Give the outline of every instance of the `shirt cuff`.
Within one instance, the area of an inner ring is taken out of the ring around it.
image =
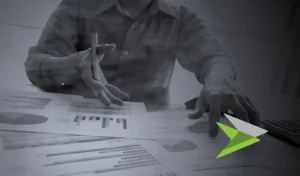
[[[41,60],[40,69],[40,74],[42,79],[44,83],[47,87],[51,87],[55,86],[55,81],[52,75],[51,74],[51,70],[50,70],[46,68],[45,68],[47,64],[47,63],[50,59],[53,56],[49,56]]]
[[[237,78],[236,72],[235,65],[231,58],[229,56],[221,54],[217,55],[216,55],[207,60],[205,64],[203,65],[200,73],[196,73],[196,76],[198,80],[201,84],[204,84],[205,83],[205,79],[209,77],[232,77],[233,80],[236,80]],[[223,68],[222,66],[218,68],[214,66],[216,66],[217,65],[224,65],[225,67]]]

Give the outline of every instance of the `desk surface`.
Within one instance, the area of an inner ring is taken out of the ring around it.
[[[295,175],[299,175],[300,169],[299,170],[300,153],[300,149],[296,147],[289,144],[285,143],[278,139],[272,137],[268,135],[263,135],[260,142],[252,146],[251,146],[220,159],[216,159],[215,157],[208,157],[207,153],[211,151],[216,151],[209,148],[206,141],[200,141],[199,145],[204,145],[199,147],[199,159],[193,168],[201,175],[224,176],[254,176],[252,175],[265,176],[288,175],[290,176]],[[175,113],[189,113],[183,106],[174,111],[174,110],[169,107],[165,106],[165,107],[158,106],[157,105],[158,109],[154,108],[149,108],[152,112],[159,111],[171,111]],[[37,92],[41,91],[41,90],[31,85],[27,85],[25,88],[26,91]],[[225,147],[227,143],[226,142],[216,142]],[[218,140],[218,138],[211,140]],[[214,155],[213,152],[210,156]],[[202,148],[205,146],[207,148]]]

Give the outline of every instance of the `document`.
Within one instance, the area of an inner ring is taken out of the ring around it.
[[[124,106],[120,107],[116,105],[110,107],[106,107],[97,100],[91,99],[87,99],[77,96],[54,94],[33,93],[23,92],[4,91],[0,93],[0,129],[3,130],[13,131],[34,132],[60,134],[67,134],[91,136],[117,137],[143,139],[211,139],[208,135],[208,119],[204,117],[196,121],[188,119],[186,112],[180,113],[169,112],[165,113],[147,113],[143,103],[126,102]]]
[[[210,140],[208,133],[208,118],[206,114],[198,120],[191,120],[187,118],[189,112],[185,111],[165,111],[148,113],[143,103],[126,102],[122,108],[116,105],[108,107],[102,104],[97,100],[91,99],[87,99],[77,96],[54,94],[35,93],[6,91],[0,92],[0,130],[47,133],[58,134],[66,134],[90,136],[116,137],[140,139],[191,139]]]
[[[64,166],[72,167],[71,159],[75,160],[76,156],[74,150],[78,147],[84,146],[82,153],[76,152],[82,158],[90,156],[85,154],[90,152],[91,156],[96,157],[98,153],[89,151],[102,142],[105,147],[115,144],[127,145],[131,142],[135,141],[134,145],[142,143],[147,146],[153,145],[157,149],[153,152],[159,156],[159,160],[176,165],[182,170],[188,170],[184,172],[196,172],[200,174],[208,175],[214,173],[223,174],[228,171],[245,169],[250,171],[261,170],[275,170],[274,166],[260,157],[257,148],[249,149],[245,152],[241,151],[233,154],[228,158],[216,159],[216,157],[223,147],[227,144],[228,140],[216,139],[218,140],[197,140],[199,141],[170,139],[158,140],[149,140],[157,144],[147,144],[142,140],[136,140],[121,138],[110,138],[70,135],[65,135],[33,133],[10,132],[0,131],[0,143],[3,149],[0,153],[0,161],[5,159],[1,157],[14,157],[16,160],[23,156],[23,160],[18,161],[16,166],[14,159],[10,159],[10,164],[4,164],[6,169],[0,171],[0,175],[5,172],[18,168],[27,169],[33,166],[37,171],[33,173],[38,174],[41,170],[44,174],[50,166],[44,168],[39,164],[24,165],[24,159],[27,158],[27,161],[35,161],[34,156],[42,157],[41,151],[48,151],[48,159],[52,158],[49,153],[53,153],[57,155],[55,159],[69,159],[64,161],[70,162]],[[135,150],[141,150],[138,148],[127,146],[120,147],[110,148],[111,154],[115,152]],[[140,170],[144,171],[153,167],[160,168],[156,165],[150,166],[130,168],[134,170],[128,171],[129,168],[121,171],[128,173],[133,172],[133,176],[136,170]],[[56,160],[50,160],[57,163],[51,167],[55,169],[62,167],[63,163]],[[60,155],[57,153],[64,151],[63,148],[74,153],[73,157],[67,157],[68,152]],[[165,169],[166,176],[171,173],[175,173],[175,169],[171,172]],[[82,161],[81,165],[86,166],[90,161]],[[268,159],[272,153],[277,151],[270,151],[265,159]],[[111,174],[120,173],[116,171],[110,171],[106,174]],[[94,162],[102,166],[100,159]],[[22,154],[23,153],[34,153],[30,155]],[[105,152],[101,154],[109,154],[108,150]],[[281,164],[279,162],[277,168],[280,168]],[[32,174],[33,172],[28,171],[28,175]],[[137,157],[143,155],[138,153]],[[150,149],[154,149],[154,147],[149,147]],[[177,171],[176,175],[180,175]],[[160,176],[164,174],[156,174]]]
[[[56,106],[60,107],[65,106],[69,104],[75,100],[81,98],[80,96],[71,95],[59,94],[55,94],[39,92],[34,92],[16,91],[4,90],[0,90],[0,108],[11,108],[29,110],[46,110],[50,107]]]
[[[96,137],[89,136],[69,135],[52,134],[36,133],[14,132],[0,131],[0,149],[5,152],[12,152],[20,150],[32,150],[30,151],[38,150],[49,147],[56,147],[73,146],[77,144],[85,144],[94,145],[95,142],[114,141],[123,142],[127,141],[131,141],[134,139],[122,138]],[[183,139],[185,140],[175,139],[164,139],[150,140],[155,142],[164,150],[165,155],[160,155],[161,157],[170,158],[174,158],[171,160],[178,161],[181,165],[189,166],[202,165],[206,167],[214,164],[211,162],[215,161],[218,154],[227,143],[229,139],[217,138],[218,139],[204,140],[191,140]],[[202,159],[207,159],[209,162],[203,162]],[[212,160],[210,163],[209,160]]]
[[[146,109],[143,103],[138,103],[126,102],[122,107],[114,105],[107,107],[95,99],[85,99],[79,96],[56,94],[29,92],[23,92],[3,90],[4,91],[0,91],[0,125],[5,130],[14,130],[18,131],[20,130],[36,132],[45,132],[56,133],[54,132],[65,134],[68,127],[71,128],[74,124],[74,128],[79,127],[81,122],[86,120],[91,123],[94,123],[97,129],[99,129],[99,121],[103,129],[108,128],[113,124],[112,120],[113,118],[118,125],[125,129],[127,128],[127,119],[133,116],[137,116],[141,114],[145,114]]]
[[[0,108],[14,108],[20,110],[43,110],[47,111],[56,110],[77,113],[83,113],[109,115],[114,115],[127,116],[136,115],[140,113],[145,113],[146,109],[144,103],[133,103],[125,102],[124,106],[113,105],[109,107],[105,107],[99,100],[95,99],[86,99],[80,96],[73,95],[59,94],[39,92],[12,91],[8,90],[0,90]]]
[[[0,153],[0,175],[11,176],[31,176],[35,175],[52,176],[90,176],[94,175],[109,176],[123,175],[140,176],[183,176],[187,175],[194,176],[196,172],[185,166],[179,165],[175,162],[168,159],[166,150],[159,145],[154,141],[150,140],[106,139],[101,141],[90,141],[80,142],[80,139],[77,143],[73,140],[70,144],[58,142],[56,145],[43,145],[19,148],[14,147],[14,144],[5,144],[8,142],[4,140],[4,148]],[[17,134],[2,132],[1,135],[7,137],[7,141],[10,137],[15,138]],[[38,134],[29,134],[24,133],[21,135],[35,135],[36,139]],[[39,134],[42,136],[47,134]]]
[[[0,108],[0,129],[3,130],[13,131],[34,132],[62,134],[84,135],[89,136],[119,137],[141,139],[211,139],[208,135],[208,122],[205,118],[195,121],[193,121],[183,116],[180,118],[157,118],[151,117],[147,118],[140,116],[100,115],[88,113],[77,112],[77,113],[60,110],[55,108],[48,110],[28,110],[12,108]]]
[[[122,140],[120,139],[122,138],[100,137],[86,136],[72,135],[50,134],[43,133],[25,132],[16,132],[0,131],[0,150],[9,151],[17,150],[22,149],[39,149],[40,147],[55,146],[60,146],[80,143],[95,142],[113,139],[117,139]]]

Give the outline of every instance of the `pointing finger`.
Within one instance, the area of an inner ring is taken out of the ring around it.
[[[202,94],[201,94],[197,100],[195,110],[195,112],[188,115],[189,118],[192,119],[198,119],[203,116],[204,111],[205,113],[206,108],[207,108],[205,104],[206,104],[204,98]]]
[[[118,88],[110,84],[109,84],[105,86],[107,87],[106,88],[114,95],[119,98],[123,100],[127,100],[129,99],[129,95],[126,93],[122,91]]]
[[[219,96],[213,96],[211,99],[210,105],[209,120],[209,134],[211,137],[215,137],[217,136],[219,131],[219,126],[218,128],[217,122],[219,122],[221,117],[220,118],[221,110],[221,103],[219,98],[217,97]]]
[[[254,125],[259,126],[260,124],[260,115],[259,113],[248,97],[244,97],[246,98],[242,98],[241,102],[242,104],[246,109],[249,115],[249,122]]]
[[[237,96],[231,95],[229,99],[228,99],[226,103],[227,107],[227,109],[231,109],[235,115],[236,117],[237,118],[238,118],[246,122],[250,121],[249,120],[248,113],[244,106],[241,104],[240,100],[243,100],[241,98],[239,99]]]
[[[107,106],[110,106],[112,104],[110,100],[105,93],[104,90],[100,90],[98,93],[98,98],[101,102]]]
[[[110,100],[114,103],[120,106],[124,106],[122,105],[124,104],[122,100],[114,96],[110,91],[105,88],[104,89],[105,93]]]

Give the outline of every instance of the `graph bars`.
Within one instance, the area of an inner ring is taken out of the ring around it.
[[[122,124],[122,128],[125,130],[126,130],[128,126],[127,124],[127,120],[123,118],[114,118],[108,117],[90,116],[85,116],[77,115],[74,120],[74,122],[78,125],[85,121],[88,122],[86,121],[92,122],[90,121],[97,123],[97,122],[101,123],[101,127],[102,129],[109,128],[111,123],[120,124]]]
[[[66,152],[50,153],[45,156],[51,161],[43,166],[46,167],[53,167],[65,165],[67,168],[69,164],[88,162],[92,161],[101,160],[113,159],[116,161],[112,165],[106,168],[96,169],[88,171],[83,171],[71,173],[65,173],[58,176],[74,176],[78,175],[78,176],[91,173],[94,174],[100,174],[102,173],[123,170],[140,167],[145,167],[153,165],[158,165],[162,163],[156,158],[139,144],[134,145],[124,145],[107,148],[92,149],[86,150],[81,150]]]
[[[114,139],[118,139],[119,138],[103,137],[81,136],[75,135],[71,135],[51,134],[33,133],[7,132],[0,132],[0,137],[2,141],[4,150],[13,150],[31,148],[35,148],[48,146],[65,145],[80,143],[95,142]]]

